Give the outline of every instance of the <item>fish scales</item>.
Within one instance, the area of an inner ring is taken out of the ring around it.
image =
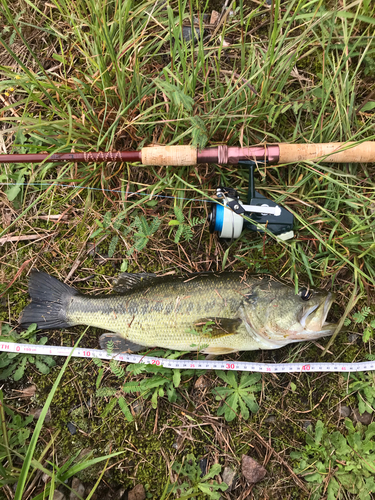
[[[303,290],[296,294],[293,288],[268,275],[247,275],[243,273],[200,273],[183,277],[170,276],[158,277],[143,273],[138,275],[122,273],[113,289],[120,293],[103,296],[87,296],[43,272],[31,272],[29,291],[32,301],[23,312],[20,322],[26,326],[35,322],[39,328],[62,328],[81,324],[101,328],[112,333],[101,335],[100,342],[104,348],[109,341],[114,342],[116,350],[140,350],[146,347],[162,347],[171,349],[192,351],[197,350],[212,354],[220,354],[242,350],[268,349],[280,347],[288,343],[317,338],[332,334],[336,326],[325,321],[334,297],[330,292],[309,290],[307,295]]]
[[[67,309],[66,318],[73,324],[84,324],[110,330],[125,336],[131,341],[147,346],[163,345],[167,344],[173,349],[181,349],[185,350],[192,346],[199,347],[199,335],[190,332],[194,329],[194,325],[203,318],[213,318],[218,317],[235,318],[248,290],[248,286],[239,280],[230,280],[226,277],[218,275],[214,282],[207,280],[207,276],[198,276],[194,279],[186,280],[179,278],[169,278],[152,286],[152,290],[146,283],[138,291],[116,296],[98,297],[76,296]],[[203,344],[221,345],[223,340],[205,338]],[[235,339],[237,344],[241,339]]]

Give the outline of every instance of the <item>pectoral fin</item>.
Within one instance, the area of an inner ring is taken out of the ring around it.
[[[127,352],[129,351],[134,352],[138,352],[146,349],[146,347],[135,343],[123,338],[119,336],[114,333],[109,332],[104,334],[100,336],[99,341],[100,345],[103,350],[108,350],[114,353]]]
[[[199,334],[200,338],[204,338],[209,339],[224,337],[229,335],[238,334],[238,330],[242,322],[242,320],[238,318],[230,319],[232,318],[226,318],[214,317],[212,318],[203,318],[197,321],[194,325],[194,330]]]

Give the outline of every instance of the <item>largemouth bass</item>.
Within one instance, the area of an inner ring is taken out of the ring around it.
[[[293,288],[268,275],[247,275],[243,273],[200,273],[182,277],[170,276],[158,277],[144,273],[138,274],[122,273],[114,285],[115,294],[104,296],[87,296],[43,272],[33,271],[30,276],[29,291],[32,301],[22,312],[21,323],[24,327],[36,322],[39,329],[64,328],[76,325],[88,325],[111,331],[101,336],[99,340],[102,348],[106,348],[108,341],[113,342],[115,352],[128,351],[136,352],[149,347],[159,347],[177,350],[196,351],[214,355],[246,350],[272,349],[281,347],[289,343],[315,339],[332,334],[337,325],[326,323],[326,318],[335,296],[329,292],[301,289],[297,295]]]

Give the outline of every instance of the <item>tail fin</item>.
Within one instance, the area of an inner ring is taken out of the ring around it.
[[[73,288],[63,283],[46,273],[37,271],[32,271],[30,276],[29,285],[29,293],[32,301],[23,311],[19,322],[26,327],[33,323],[38,324],[38,329],[62,328],[74,325],[66,318],[66,310],[71,298],[79,293]]]

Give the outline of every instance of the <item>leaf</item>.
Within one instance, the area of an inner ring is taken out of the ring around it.
[[[327,489],[327,500],[335,500],[338,498],[337,494],[340,488],[339,484],[334,477],[332,477],[329,482]]]
[[[318,420],[316,424],[315,431],[315,444],[319,445],[323,436],[324,429],[325,429],[324,425],[322,421]]]
[[[91,239],[95,238],[95,237],[103,232],[101,228],[99,229],[98,229],[91,234],[89,238]]]
[[[164,377],[158,376],[153,376],[155,377],[145,379],[141,381],[140,386],[141,386],[141,390],[148,390],[161,386],[163,386],[167,381]]]
[[[0,368],[3,368],[9,365],[12,361],[6,356],[6,352],[4,358],[2,353],[0,356]]]
[[[208,141],[208,134],[206,126],[202,118],[197,115],[190,117],[192,128],[192,146],[200,149],[204,148]]]
[[[123,213],[122,215],[120,215],[113,221],[112,225],[115,230],[119,230],[121,227],[123,223],[125,216]]]
[[[320,484],[323,482],[323,478],[321,474],[319,472],[315,472],[315,473],[307,475],[304,477],[306,481],[311,482],[316,482]]]
[[[247,420],[249,417],[249,411],[247,406],[242,398],[240,396],[239,401],[240,409],[242,418],[245,420]]]
[[[124,393],[128,393],[141,392],[141,387],[140,382],[128,382],[123,385],[122,389]]]
[[[216,399],[217,401],[221,401],[226,398],[228,394],[230,394],[234,392],[233,389],[226,387],[216,387],[218,388],[214,388],[212,391],[213,394],[216,395]]]
[[[111,223],[112,215],[111,211],[107,211],[103,218],[103,226],[104,228],[108,228],[109,227]]]
[[[132,415],[128,406],[128,405],[123,397],[121,397],[118,399],[118,403],[121,409],[124,414],[126,419],[130,422],[132,422],[134,419]]]
[[[181,223],[177,220],[172,220],[168,222],[168,225],[171,226],[179,225]]]
[[[351,450],[352,449],[348,446],[346,438],[338,431],[334,431],[330,436],[330,439],[333,446],[338,454],[343,456],[350,454]]]
[[[361,399],[359,399],[358,404],[358,409],[360,414],[363,415],[363,412],[364,414],[367,408],[367,406],[365,402]]]
[[[13,375],[14,382],[19,380],[23,377],[25,370],[25,364],[20,364],[20,365]]]
[[[324,98],[325,96],[325,94],[322,88],[318,87],[312,91],[312,95],[319,98]]]
[[[100,383],[101,385],[102,378],[104,374],[104,368],[100,368],[98,372],[98,374],[96,380],[96,389],[99,389]],[[94,358],[92,359],[96,359],[98,358]]]
[[[135,375],[137,375],[146,371],[147,371],[148,367],[149,366],[144,363],[134,363],[136,364],[129,365],[126,367],[126,371],[133,373]]]
[[[37,329],[37,323],[33,323],[31,324],[30,324],[25,333],[28,335],[36,331]]]
[[[40,359],[46,364],[50,367],[52,367],[56,365],[56,363],[52,356],[50,356],[40,355]]]
[[[372,330],[371,326],[367,326],[363,333],[363,337],[362,338],[363,342],[368,342],[373,335],[373,328]]]
[[[217,377],[224,381],[224,382],[229,383],[228,381],[228,377],[227,376],[228,372],[226,372],[216,371],[215,373]]]
[[[224,403],[223,401],[224,414],[225,418],[228,422],[233,420],[236,416],[238,407],[238,402],[239,398],[237,393],[234,393],[228,397]]]
[[[0,372],[0,380],[3,380],[9,378],[12,373],[15,369],[16,365],[14,364],[13,363],[10,367],[5,370]]]
[[[188,111],[192,111],[193,109],[194,100],[189,96],[184,93],[182,89],[166,81],[161,80],[160,78],[155,78],[154,82],[165,95],[167,95],[176,107],[181,107]]]
[[[38,370],[44,375],[49,373],[49,367],[44,363],[38,359],[35,360],[35,365]]]
[[[101,412],[101,417],[104,418],[110,414],[116,405],[118,400],[117,399],[116,397],[113,397],[104,409],[102,413]]]
[[[373,110],[375,107],[375,101],[368,101],[360,110],[364,112]]]
[[[12,202],[14,201],[21,191],[22,187],[22,185],[24,182],[24,176],[20,176],[17,180],[17,184],[5,191],[6,196],[7,196],[9,201]]]
[[[184,226],[180,224],[176,232],[174,241],[176,244],[179,243],[181,237],[184,231]]]
[[[198,486],[199,490],[200,490],[207,495],[208,495],[208,497],[214,500],[219,500],[221,496],[220,493],[218,493],[211,490],[212,486],[208,484],[203,483],[199,483]]]
[[[213,478],[220,473],[222,468],[221,465],[216,463],[217,464],[212,465],[210,469],[206,475],[201,479],[202,482],[206,481],[211,478]]]
[[[173,373],[173,383],[176,388],[180,385],[181,379],[181,374],[180,370],[176,369]]]
[[[24,429],[20,429],[17,434],[17,438],[20,445],[23,446],[28,438],[30,434],[30,430],[26,428],[22,428]]]
[[[183,224],[185,218],[182,210],[180,206],[175,205],[174,207],[174,211],[177,221],[179,224]]]
[[[168,400],[169,402],[174,403],[177,401],[177,397],[178,395],[176,390],[172,384],[170,384],[167,388],[167,392]]]
[[[110,362],[110,368],[113,374],[118,378],[124,378],[125,374],[125,370],[118,361],[117,361],[113,359]]]
[[[111,258],[112,258],[116,250],[117,245],[119,240],[119,237],[118,236],[114,236],[111,240],[111,241],[109,245],[108,252],[108,257]]]
[[[251,394],[249,395],[245,394],[241,394],[242,398],[252,413],[257,413],[257,412],[259,409],[259,407],[256,401],[254,396]]]
[[[159,201],[155,199],[153,200],[151,200],[147,202],[146,201],[146,205],[150,207],[154,207],[154,206],[158,205]]]
[[[238,387],[237,375],[236,372],[230,371],[228,372],[227,373],[227,380],[229,385],[235,389],[239,388]]]
[[[96,395],[98,397],[109,397],[115,395],[117,391],[117,389],[109,387],[103,387],[98,389],[97,388]]]
[[[158,394],[157,390],[155,391],[154,392],[152,396],[151,401],[151,402],[153,409],[156,409],[157,408],[157,404]]]
[[[250,374],[246,372],[242,374],[240,382],[240,388],[244,388],[255,384],[260,380],[262,376],[261,373],[254,373]]]

